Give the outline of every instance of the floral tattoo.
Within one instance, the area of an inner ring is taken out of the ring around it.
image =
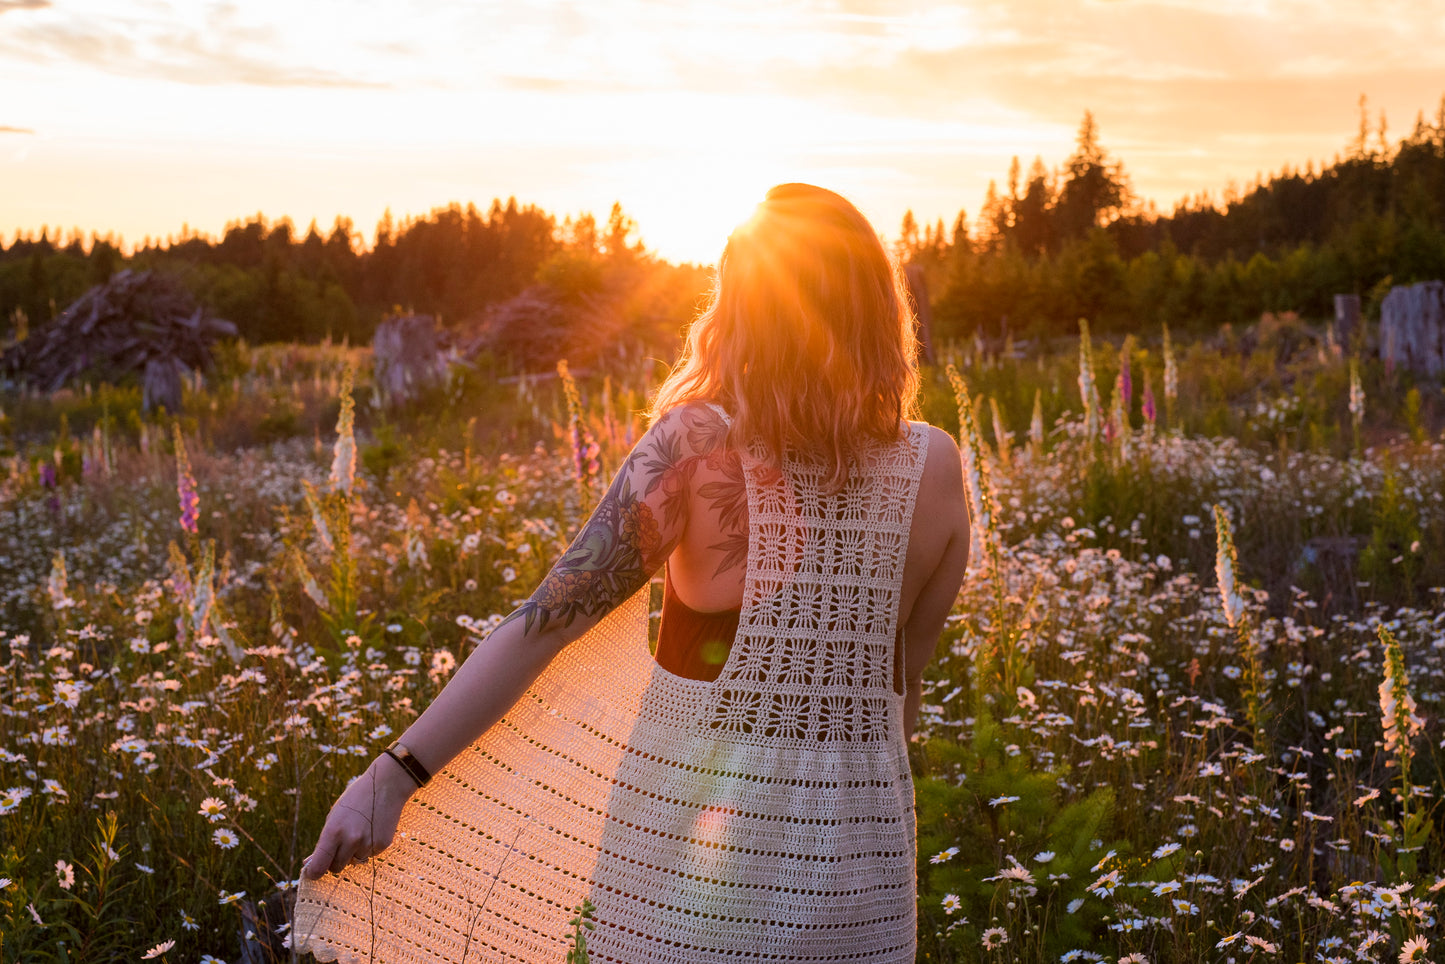
[[[687,406],[663,418],[630,455],[580,533],[530,598],[507,619],[523,618],[525,632],[541,631],[556,622],[565,628],[579,618],[601,617],[642,588],[675,548],[687,523],[691,486],[699,467],[704,465],[721,479],[704,483],[697,493],[717,515],[725,539],[710,547],[723,554],[716,575],[745,564],[747,551],[747,496],[743,464],[737,453],[726,446],[727,426],[717,414],[700,406]],[[653,504],[661,510],[661,522],[654,515]]]

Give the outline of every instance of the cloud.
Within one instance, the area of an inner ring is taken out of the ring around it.
[[[881,0],[841,0],[845,14],[891,25],[860,57],[833,52],[818,63],[780,57],[751,65],[750,76],[708,77],[716,64],[697,62],[678,67],[687,86],[801,99],[877,119],[904,118],[965,131],[974,125],[995,125],[1017,131],[1014,148],[1026,165],[1034,151],[1026,134],[1053,131],[1043,155],[1046,165],[1062,163],[1084,110],[1093,110],[1106,148],[1122,159],[1142,190],[1164,202],[1221,181],[1220,169],[1244,178],[1289,164],[1326,160],[1355,136],[1358,96],[1366,92],[1372,105],[1391,104],[1391,136],[1406,132],[1420,107],[1433,116],[1445,82],[1445,2],[1387,3],[1366,13],[1282,0],[975,0],[936,37],[920,36],[933,25],[915,11],[900,17],[883,17]]]
[[[151,78],[193,85],[235,84],[264,87],[377,88],[388,85],[355,74],[307,66],[285,56],[286,46],[278,32],[270,26],[238,23],[232,6],[209,7],[201,24],[132,19],[107,22],[72,20],[24,24],[0,40],[0,54],[35,63],[82,64],[88,68],[123,76]],[[18,0],[23,3],[45,5],[47,0]]]
[[[38,10],[52,6],[51,0],[0,0],[0,14],[16,10]]]
[[[423,49],[414,44],[395,40],[388,40],[379,42],[367,42],[362,45],[363,50],[384,56],[413,58],[423,55]]]
[[[582,88],[582,84],[564,79],[538,76],[518,76],[503,76],[499,78],[500,83],[505,87],[512,90],[547,93],[559,93]],[[594,89],[591,85],[585,89]]]
[[[22,135],[35,133],[34,129],[21,127],[4,125],[0,125],[0,134],[20,134]]]

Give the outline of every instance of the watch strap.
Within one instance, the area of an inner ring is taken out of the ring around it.
[[[399,741],[395,741],[383,750],[389,756],[409,774],[419,788],[425,786],[431,779],[431,774],[423,764]]]

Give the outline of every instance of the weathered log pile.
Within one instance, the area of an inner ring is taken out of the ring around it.
[[[488,308],[479,325],[467,340],[462,353],[470,358],[484,351],[509,360],[514,367],[526,372],[548,372],[555,368],[557,360],[565,358],[576,367],[589,366],[608,351],[614,351],[627,333],[627,322],[614,299],[598,296],[569,299],[561,297],[544,285],[535,285],[507,300]]]
[[[83,378],[118,383],[132,376],[140,378],[146,410],[161,406],[175,412],[181,407],[181,378],[192,370],[204,370],[212,364],[211,345],[216,340],[238,334],[232,323],[210,316],[177,279],[157,272],[126,270],[87,292],[56,319],[0,355],[0,371],[10,381],[49,393]]]
[[[600,352],[616,346],[622,319],[596,298],[565,299],[545,285],[534,285],[512,298],[491,307],[473,323],[454,329],[443,328],[431,315],[395,315],[382,320],[373,338],[374,382],[379,396],[388,405],[404,405],[429,387],[443,383],[456,365],[466,365],[485,352],[524,372],[551,373],[559,359],[566,358],[584,367],[592,362]]]
[[[1381,304],[1380,333],[1380,350],[1382,359],[1388,363],[1405,367],[1415,372],[1435,377],[1445,376],[1445,281],[1430,281],[1392,288]]]

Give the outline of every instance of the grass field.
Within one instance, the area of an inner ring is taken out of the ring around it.
[[[1401,961],[1442,959],[1438,906],[1445,888],[1441,775],[1445,665],[1445,409],[1439,388],[1324,346],[1287,355],[1265,338],[1243,346],[1222,338],[1211,345],[1066,344],[993,356],[955,345],[926,373],[925,417],[963,435],[978,541],[968,579],[930,672],[915,760],[920,842],[920,960],[1012,962]],[[469,648],[531,590],[637,435],[655,365],[577,374],[583,407],[570,415],[557,378],[512,379],[483,363],[399,414],[373,405],[366,351],[324,346],[235,347],[176,417],[141,418],[137,390],[106,388],[0,400],[0,785],[0,957],[7,961],[240,959],[282,946],[285,898],[333,797],[434,695]],[[595,475],[572,451],[574,418],[600,448]],[[957,395],[942,363],[961,373]]]

